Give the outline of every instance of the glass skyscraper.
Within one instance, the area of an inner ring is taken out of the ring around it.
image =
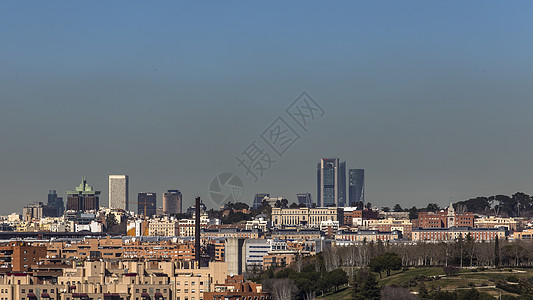
[[[339,158],[323,158],[317,166],[317,206],[322,207],[333,206],[342,207],[346,205],[346,162],[339,162]]]
[[[364,203],[365,202],[364,191],[364,169],[349,169],[349,203],[352,207],[356,203],[360,201]]]

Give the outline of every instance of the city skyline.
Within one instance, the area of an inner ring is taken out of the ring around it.
[[[67,202],[64,192],[77,185],[79,177],[86,176],[97,190],[106,192],[108,174],[129,174],[131,196],[147,190],[161,193],[174,187],[183,192],[183,207],[191,206],[196,195],[213,208],[209,195],[209,183],[221,173],[236,173],[245,185],[241,201],[249,203],[255,194],[265,192],[295,201],[297,193],[316,193],[316,163],[320,157],[340,157],[354,168],[366,169],[365,200],[379,206],[424,206],[431,202],[443,205],[481,195],[510,194],[521,191],[532,195],[533,165],[530,155],[533,145],[529,132],[533,125],[533,88],[529,82],[533,75],[533,46],[529,41],[533,32],[532,3],[521,1],[512,4],[488,1],[430,3],[424,1],[343,3],[335,6],[320,2],[286,3],[282,9],[271,3],[242,3],[236,7],[220,3],[168,3],[158,6],[134,1],[126,5],[107,2],[104,10],[96,3],[31,2],[0,2],[0,26],[15,29],[0,31],[0,70],[0,158],[0,214],[20,212],[25,204],[39,201],[46,203],[47,191],[56,189]],[[276,161],[258,181],[250,178],[234,159],[254,141],[261,142],[261,135],[305,90],[324,110],[324,115],[305,128],[289,122],[300,138],[281,156],[271,157]],[[107,192],[100,194],[100,203],[108,204]]]

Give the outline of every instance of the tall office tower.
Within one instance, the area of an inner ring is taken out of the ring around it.
[[[56,190],[50,190],[48,196],[48,201],[46,206],[44,210],[44,216],[49,217],[58,217],[63,215],[64,211],[64,205],[63,198],[58,196],[56,192]]]
[[[298,195],[297,193],[298,203],[298,204],[302,204],[309,208],[312,207],[313,202],[312,204],[311,194],[309,193],[299,193]]]
[[[266,197],[270,197],[270,194],[268,193],[259,193],[255,195],[252,208],[255,209],[261,207],[263,199]]]
[[[95,191],[92,187],[88,185],[85,177],[82,177],[82,181],[80,185],[74,189],[76,191],[67,191],[67,210],[79,211],[98,210],[99,208],[99,199],[100,191]]]
[[[178,190],[168,190],[163,196],[163,213],[166,214],[174,214],[181,213],[182,211],[182,195],[180,191]]]
[[[360,201],[364,203],[365,202],[364,191],[365,188],[364,183],[364,169],[349,169],[349,205],[352,206],[356,203]]]
[[[339,162],[339,158],[323,158],[317,166],[317,194],[318,198],[317,205],[321,207],[333,206],[342,207],[346,205],[346,173],[345,162]]]
[[[122,209],[128,211],[129,209],[129,190],[128,175],[109,175],[109,208]]]
[[[144,193],[138,193],[138,202],[137,200],[138,206],[137,213],[144,216],[151,217],[155,215],[156,215],[156,209],[157,211],[156,202],[156,193],[148,193],[142,192]],[[145,215],[145,211],[146,209],[146,213]]]

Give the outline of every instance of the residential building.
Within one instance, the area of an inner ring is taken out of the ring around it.
[[[36,203],[32,203],[27,205],[23,207],[23,220],[27,222],[34,220],[38,220],[44,217],[43,212],[44,206],[42,202],[38,202]]]
[[[376,210],[368,209],[358,210],[354,207],[344,207],[343,212],[342,225],[351,226],[361,226],[364,220],[369,220],[378,219],[379,212]]]
[[[25,272],[29,270],[32,264],[36,264],[42,258],[46,257],[47,251],[47,247],[34,245],[26,242],[17,241],[0,245],[0,273],[17,272]]]
[[[389,219],[367,220],[363,220],[362,223],[361,229],[373,230],[384,231],[394,231],[396,230],[401,232],[403,237],[410,240],[413,227],[412,222],[407,219],[399,219],[387,218]]]
[[[278,267],[283,267],[288,266],[296,260],[297,254],[295,251],[288,250],[286,251],[271,251],[267,256],[266,254],[263,258],[263,269],[266,270],[269,268]]]
[[[149,220],[148,227],[148,236],[179,236],[179,221],[175,219],[169,218],[164,218],[160,219],[153,219]]]
[[[228,275],[226,280],[224,284],[215,285],[215,288],[213,292],[205,292],[204,295],[203,300],[213,300],[236,299],[256,299],[267,300],[271,299],[271,295],[262,291],[262,286],[263,285],[248,281],[245,281],[243,275]]]
[[[318,229],[309,229],[299,228],[297,229],[275,229],[271,235],[272,239],[283,240],[314,240],[319,239],[323,237],[323,232]]]
[[[366,242],[389,241],[398,240],[402,238],[402,234],[399,230],[390,231],[368,230],[363,230],[351,231],[341,230],[336,233],[335,238],[336,241],[345,241]]]

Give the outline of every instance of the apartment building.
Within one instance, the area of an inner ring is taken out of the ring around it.
[[[402,235],[401,231],[397,230],[390,231],[368,230],[359,230],[355,231],[339,230],[335,236],[335,241],[342,241],[365,242],[390,241],[402,239]]]
[[[361,228],[368,230],[376,230],[384,232],[389,232],[397,230],[401,232],[403,237],[407,239],[410,239],[413,227],[413,225],[411,221],[407,219],[399,219],[390,218],[386,219],[368,220],[363,220]]]
[[[24,272],[29,270],[32,264],[38,263],[40,259],[46,257],[47,252],[46,247],[37,245],[30,243],[17,241],[15,242],[10,242],[0,246],[0,273],[20,272]]]

